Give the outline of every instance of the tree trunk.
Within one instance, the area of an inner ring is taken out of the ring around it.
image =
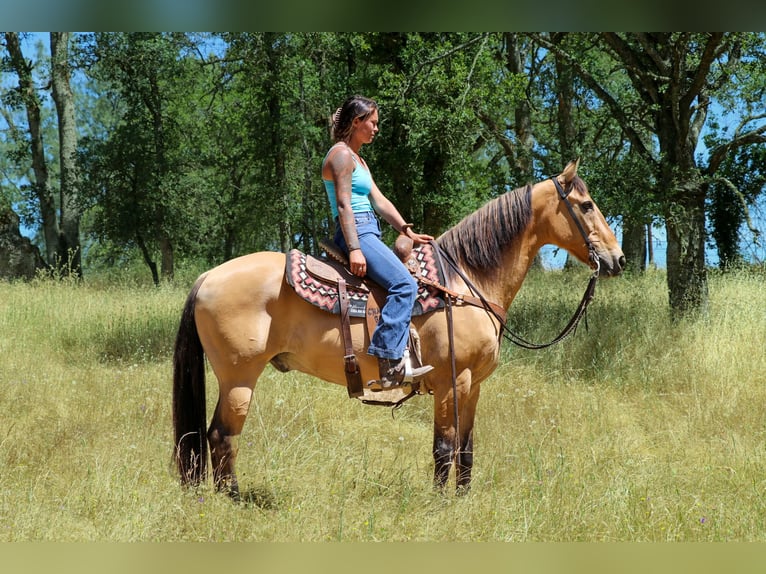
[[[682,316],[693,312],[706,310],[708,301],[708,288],[705,261],[705,193],[700,183],[695,188],[685,192],[671,205],[665,215],[668,245],[667,250],[667,276],[670,307],[675,316]]]
[[[532,125],[531,110],[529,102],[525,97],[517,101],[514,110],[514,131],[519,144],[515,150],[515,158],[508,158],[509,162],[521,177],[520,181],[531,181],[533,177],[532,153],[534,144],[534,137]],[[521,45],[518,33],[505,33],[505,39],[507,50],[505,65],[508,71],[514,75],[525,75],[525,60],[527,56]]]
[[[81,250],[79,236],[80,215],[78,206],[79,176],[77,169],[77,137],[74,98],[70,83],[71,74],[68,61],[69,32],[50,32],[50,41],[52,64],[51,78],[53,98],[56,105],[59,132],[61,181],[60,186],[60,227],[61,231],[58,248],[63,272],[82,276]]]
[[[626,259],[627,265],[626,270],[634,272],[642,273],[646,270],[647,256],[647,226],[642,222],[625,217],[623,220],[623,235],[622,248]]]
[[[534,134],[532,124],[532,114],[530,104],[526,97],[517,101],[514,110],[514,131],[519,145],[513,148],[515,157],[506,157],[509,163],[519,177],[519,182],[532,181],[534,176],[533,163]],[[519,38],[519,34],[513,33],[505,33],[504,38],[507,51],[505,62],[506,69],[513,75],[526,75],[525,62],[528,55],[524,50]],[[533,260],[532,267],[542,269],[543,265],[542,255],[538,253]]]
[[[677,95],[674,89],[668,88],[662,93],[661,110],[657,115],[657,130],[660,149],[660,186],[670,192],[664,204],[664,214],[667,236],[667,281],[671,313],[677,318],[706,311],[708,302],[708,285],[705,261],[705,243],[706,231],[705,208],[707,185],[702,179],[694,158],[694,149],[699,136],[698,130],[685,118],[691,113],[683,107],[674,114],[672,110],[677,108]],[[677,114],[686,114],[680,121]]]
[[[140,250],[144,260],[150,270],[154,285],[159,287],[160,280],[156,264],[152,258],[148,248],[143,238],[140,233],[136,233],[136,243]]]
[[[12,32],[5,32],[6,45],[12,66],[19,78],[19,92],[25,107],[29,130],[33,172],[35,180],[32,184],[40,206],[40,212],[46,251],[46,260],[49,265],[53,266],[57,265],[57,258],[59,251],[59,229],[54,198],[50,186],[41,129],[41,114],[40,103],[32,77],[32,65],[27,62],[22,53],[18,33]]]
[[[172,280],[174,276],[174,251],[171,239],[162,231],[159,243],[160,244],[161,262],[161,274],[164,280]]]
[[[557,117],[559,142],[561,157],[561,167],[565,166],[568,162],[577,159],[577,144],[576,137],[577,131],[573,114],[573,107],[575,99],[574,82],[574,74],[569,61],[558,52],[554,53],[556,74],[555,87],[557,95]],[[561,37],[555,34],[552,40],[555,42]]]
[[[558,135],[562,167],[572,160],[577,159],[576,144],[576,129],[573,116],[573,105],[575,97],[572,66],[557,51],[554,55],[556,72],[555,85],[557,97],[557,111]],[[578,265],[578,260],[567,251],[564,265],[564,269],[571,269]],[[551,40],[559,42],[563,36],[556,33]]]
[[[279,49],[277,45],[278,34],[266,33],[265,38],[265,44],[267,52],[267,60],[266,65],[269,78],[267,99],[266,103],[270,119],[270,130],[272,166],[273,170],[271,174],[272,187],[277,194],[279,204],[277,208],[283,213],[279,219],[279,238],[281,251],[286,253],[292,246],[292,229],[290,219],[290,198],[288,188],[282,119],[281,106],[281,96],[279,84],[281,73],[281,65]]]
[[[45,264],[36,246],[31,243],[29,239],[21,235],[19,228],[19,218],[9,205],[0,204],[0,279],[4,280],[11,279],[33,279],[38,269],[45,269]]]

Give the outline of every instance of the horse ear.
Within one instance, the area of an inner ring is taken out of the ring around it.
[[[577,174],[580,159],[578,158],[569,162],[563,171],[562,174],[566,183],[571,182]]]

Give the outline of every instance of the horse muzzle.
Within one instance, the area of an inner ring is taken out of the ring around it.
[[[619,275],[624,271],[626,263],[626,259],[623,253],[620,251],[617,253],[613,253],[609,252],[597,254],[598,262],[598,275],[603,278],[620,276]]]

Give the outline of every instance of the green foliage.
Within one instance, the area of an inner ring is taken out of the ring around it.
[[[622,62],[599,34],[585,33],[229,33],[88,33],[74,35],[77,49],[73,50],[81,147],[83,227],[90,250],[129,255],[139,248],[143,260],[154,263],[172,256],[174,268],[186,259],[214,264],[248,252],[299,247],[311,252],[333,230],[319,169],[330,142],[327,120],[349,94],[362,93],[379,101],[382,131],[374,144],[363,149],[379,186],[415,226],[436,235],[496,195],[558,172],[574,156],[582,157],[581,170],[604,213],[615,221],[649,222],[671,213],[666,203],[675,197],[657,169],[673,143],[665,144],[654,123],[664,106],[646,101],[646,92],[628,72],[636,66]],[[715,60],[704,96],[717,104],[698,108],[757,115],[763,92],[763,34],[726,34],[727,61]],[[31,190],[24,125],[13,106],[15,90],[3,90],[8,127],[0,138],[3,192],[31,225],[40,218]],[[625,47],[649,42],[667,56],[684,53],[682,64],[692,69],[701,59],[696,52],[708,36],[691,34],[647,35],[621,34]],[[752,146],[723,163],[743,174],[756,164]],[[708,149],[726,146],[733,137],[730,131],[708,129]],[[38,86],[48,82],[44,50],[32,60]],[[52,158],[58,153],[54,122],[47,118],[45,140]],[[53,118],[49,99],[43,98],[43,113]],[[688,53],[678,49],[688,40]],[[713,186],[711,200],[720,194]]]

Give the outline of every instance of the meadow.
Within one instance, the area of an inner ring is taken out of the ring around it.
[[[0,283],[0,541],[259,541],[263,542],[386,541],[600,542],[605,541],[766,541],[766,273],[750,268],[727,275],[710,274],[710,308],[699,318],[671,321],[663,271],[600,282],[587,319],[574,336],[545,351],[526,351],[504,342],[502,364],[483,385],[475,430],[475,465],[472,491],[462,497],[432,489],[432,403],[429,396],[417,397],[395,412],[348,399],[344,389],[298,373],[268,370],[259,382],[240,443],[239,476],[244,501],[236,505],[208,484],[192,490],[180,487],[172,465],[171,354],[180,312],[192,279],[157,288],[135,281],[101,280]],[[586,285],[587,269],[530,273],[508,317],[515,330],[534,342],[552,338],[570,317]],[[217,400],[217,384],[208,373],[208,418]]]

